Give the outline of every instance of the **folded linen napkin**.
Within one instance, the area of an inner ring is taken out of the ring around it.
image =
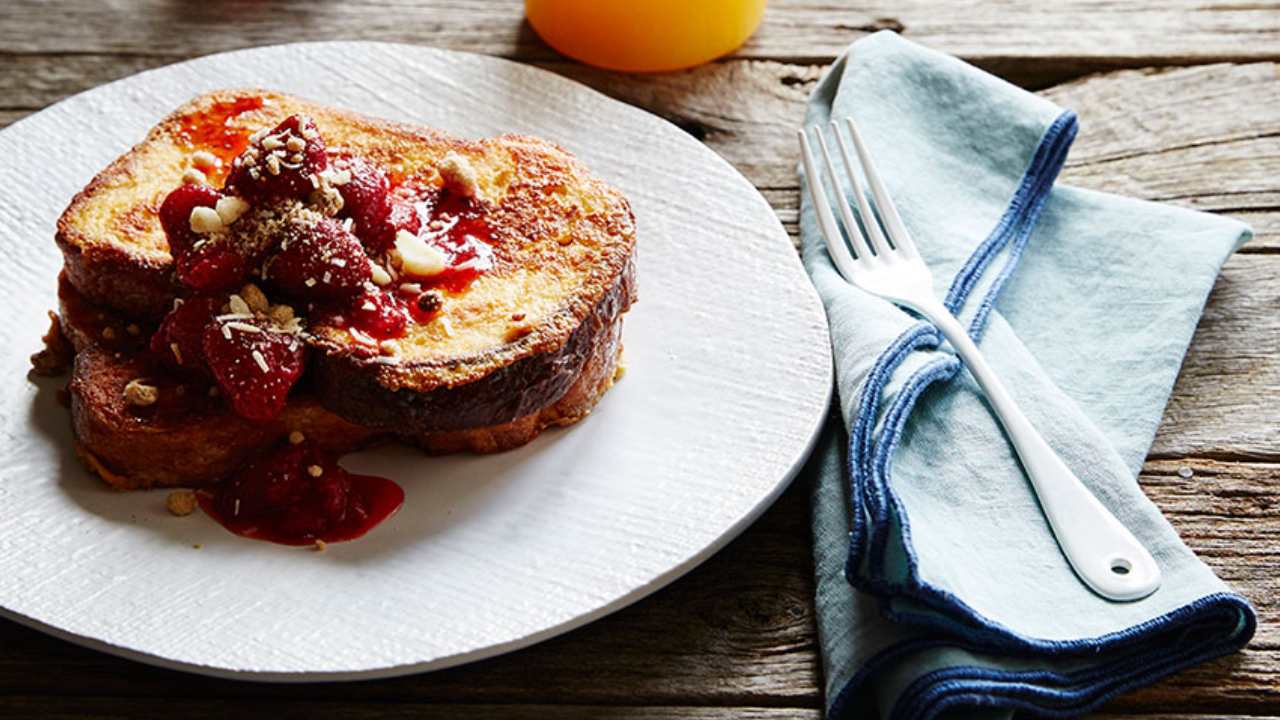
[[[1094,594],[1077,579],[1057,545],[1016,458],[976,385],[929,323],[843,282],[832,265],[804,194],[801,225],[804,260],[829,315],[843,425],[833,420],[812,461],[817,608],[830,716],[911,718],[1081,714],[1126,690],[1244,646],[1256,628],[1255,612],[1188,549],[1135,482],[1209,291],[1224,259],[1251,235],[1247,227],[1230,219],[1053,184],[1077,129],[1074,114],[956,60],[884,32],[859,41],[830,69],[811,96],[806,123],[854,115],[909,230],[934,273],[936,289],[968,328],[1033,423],[1105,505],[1149,547],[1164,572],[1161,589],[1142,601],[1115,604]]]

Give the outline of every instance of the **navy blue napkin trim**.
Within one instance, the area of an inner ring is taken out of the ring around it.
[[[970,335],[977,341],[984,332],[989,314],[1004,284],[1017,265],[1078,131],[1078,121],[1074,112],[1067,110],[1060,114],[1045,132],[1014,196],[996,228],[978,249],[953,281],[946,303],[953,313],[958,312],[979,280],[1004,247],[1012,242],[1007,260],[982,299],[969,328]]]
[[[1117,695],[1158,680],[1193,665],[1234,652],[1255,633],[1256,620],[1252,610],[1242,598],[1228,592],[1207,596],[1162,617],[1095,641],[1071,641],[1062,645],[1077,645],[1073,652],[1121,654],[1107,661],[1068,674],[1049,671],[1008,671],[976,666],[954,666],[918,677],[902,694],[892,712],[891,718],[931,718],[952,707],[994,706],[1026,710],[1050,717],[1069,717],[1096,709]],[[959,643],[942,641],[936,643],[983,652],[982,643]],[[1024,657],[1035,657],[1033,653],[1018,654]]]
[[[1023,710],[1049,717],[1069,717],[1092,711],[1118,695],[1153,682],[1191,666],[1237,651],[1256,631],[1256,616],[1244,598],[1228,592],[1206,596],[1166,615],[1128,629],[1096,639],[1056,643],[1062,648],[1028,652],[1013,650],[1011,656],[1025,658],[1072,653],[1096,656],[1104,650],[1115,656],[1111,661],[1066,674],[1043,670],[1009,671],[973,665],[948,667],[921,676],[904,690],[891,712],[890,718],[933,718],[952,708],[997,707]],[[871,658],[842,688],[830,705],[829,718],[851,718],[857,695],[876,673],[900,658],[935,647],[951,647],[978,653],[992,650],[986,641],[969,634],[949,637],[945,634],[918,638],[892,645]],[[899,616],[892,619],[928,627],[937,627]]]
[[[1026,637],[987,618],[950,593],[921,580],[906,513],[890,483],[891,459],[907,420],[920,395],[936,382],[948,382],[962,370],[960,362],[948,353],[930,361],[913,373],[885,412],[879,442],[873,444],[876,421],[889,379],[913,352],[939,350],[944,338],[931,324],[921,321],[904,332],[878,357],[861,388],[850,433],[849,456],[851,528],[845,574],[851,585],[880,599],[883,613],[892,620],[937,634],[893,645],[872,658],[845,684],[830,707],[830,717],[839,718],[851,711],[854,696],[871,676],[896,658],[938,645],[978,651],[998,651],[1025,657],[1124,652],[1121,656],[1081,673],[1015,672],[972,666],[952,667],[919,677],[899,699],[892,717],[933,717],[948,708],[986,706],[1020,709],[1056,717],[1083,713],[1119,694],[1208,659],[1230,653],[1247,643],[1256,629],[1256,615],[1245,599],[1229,592],[1207,596],[1163,616],[1125,630],[1095,638],[1055,641]],[[1005,261],[980,300],[968,329],[973,338],[980,339],[1000,290],[1015,268],[1031,235],[1077,131],[1076,115],[1066,110],[1046,129],[1005,213],[952,282],[944,303],[957,314],[999,257]],[[906,559],[905,577],[891,578],[884,574],[893,521],[900,524],[901,549]],[[934,613],[902,611],[893,606],[893,599],[910,601]],[[1200,643],[1186,643],[1179,635],[1201,634]]]

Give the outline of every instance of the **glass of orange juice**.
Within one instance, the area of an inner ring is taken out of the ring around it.
[[[525,0],[526,17],[539,36],[560,53],[589,64],[609,69],[634,72],[653,72],[675,70],[700,64],[733,51],[753,33],[761,20],[767,0]]]

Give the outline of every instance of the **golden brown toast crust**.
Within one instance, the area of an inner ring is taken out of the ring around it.
[[[66,270],[58,276],[58,292],[60,328],[63,335],[70,343],[76,353],[91,347],[100,347],[107,350],[134,355],[143,349],[155,327],[154,322],[132,320],[118,312],[92,304],[75,287],[68,278]]]
[[[600,363],[599,355],[612,358],[619,344],[623,315],[635,298],[634,268],[629,262],[608,292],[558,349],[519,359],[475,381],[462,385],[441,387],[425,392],[387,389],[359,358],[335,354],[314,359],[315,384],[327,407],[359,424],[382,429],[413,440],[437,432],[458,431],[506,423],[535,416],[545,408],[549,412],[583,376],[599,368],[588,367],[592,361]]]
[[[400,438],[421,448],[432,454],[446,454],[460,452],[489,453],[500,452],[523,445],[533,440],[547,428],[571,425],[587,416],[605,393],[621,375],[621,323],[615,323],[610,329],[607,338],[593,349],[568,389],[556,402],[535,412],[500,425],[456,431],[436,431],[414,434],[406,432],[398,434]]]

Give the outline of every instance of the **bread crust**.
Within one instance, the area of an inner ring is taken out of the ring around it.
[[[101,304],[140,319],[157,320],[168,311],[178,290],[172,271],[172,263],[136,255],[111,245],[77,246],[58,242],[64,257],[64,272],[71,282],[86,296]]]
[[[608,340],[595,346],[567,391],[554,403],[537,411],[503,424],[457,431],[404,432],[397,435],[400,439],[415,445],[431,454],[448,454],[462,452],[485,454],[505,451],[529,443],[548,428],[570,425],[589,415],[603,395],[622,375],[621,323],[616,323],[610,328]]]
[[[453,386],[442,386],[425,392],[387,388],[369,368],[373,361],[349,355],[331,354],[314,359],[316,388],[326,407],[355,423],[392,432],[430,448],[431,443],[421,440],[431,434],[497,426],[532,417],[557,404],[582,377],[600,369],[590,364],[604,362],[598,357],[615,355],[620,341],[623,314],[635,299],[634,265],[628,262],[609,290],[559,348],[517,360],[471,382]],[[508,443],[499,443],[497,450],[515,446]],[[440,447],[457,443],[439,442]]]

